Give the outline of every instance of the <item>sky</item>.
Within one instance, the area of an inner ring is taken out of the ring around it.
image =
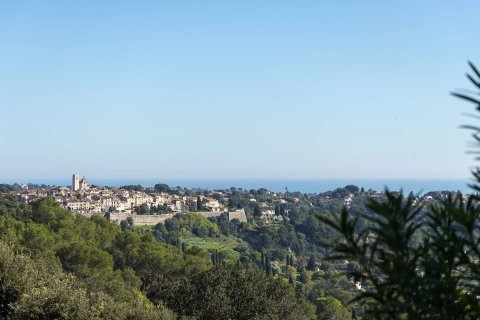
[[[0,179],[66,178],[75,172],[94,178],[283,178],[316,179],[403,178],[438,179],[467,177],[476,164],[466,152],[472,139],[459,125],[476,121],[461,114],[474,111],[473,106],[452,97],[450,91],[472,88],[465,77],[468,59],[480,64],[479,18],[480,1],[144,1],[0,1]]]

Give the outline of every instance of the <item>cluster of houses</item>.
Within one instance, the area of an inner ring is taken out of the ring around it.
[[[73,192],[70,188],[60,186],[50,189],[27,189],[18,195],[21,202],[30,202],[39,198],[47,196],[53,198],[60,203],[65,208],[78,213],[97,213],[110,211],[113,212],[120,212],[131,211],[135,208],[145,204],[149,207],[165,206],[172,212],[177,213],[197,210],[198,203],[198,197],[183,196],[173,195],[165,193],[148,193],[137,191],[131,191],[122,189],[94,186]],[[220,212],[224,210],[224,206],[214,199],[202,196],[200,196],[201,206],[203,211],[216,212]]]
[[[246,221],[246,217],[243,210],[229,213],[227,208],[217,200],[209,197],[201,196],[181,196],[173,194],[164,193],[135,191],[118,188],[113,188],[98,186],[90,186],[85,178],[80,179],[78,175],[73,175],[71,188],[60,186],[49,189],[25,189],[22,193],[18,194],[19,199],[24,202],[30,202],[36,199],[47,196],[53,198],[58,202],[66,209],[88,216],[101,213],[106,213],[115,220],[120,220],[121,217],[126,217],[130,216],[139,221],[159,222],[178,213],[183,213],[193,211],[197,211],[200,206],[201,213],[207,217],[220,215],[226,213],[235,218],[241,220]],[[156,217],[142,217],[134,212],[136,207],[145,206],[154,209],[161,206],[164,212],[169,212],[169,214],[163,214]]]
[[[122,221],[131,216],[137,223],[148,224],[155,224],[171,217],[176,214],[194,211],[207,217],[212,217],[227,214],[229,220],[236,219],[243,222],[247,221],[246,215],[243,209],[231,211],[224,205],[235,190],[212,191],[208,196],[200,195],[189,196],[188,193],[156,192],[152,190],[147,192],[124,188],[114,188],[89,185],[87,180],[75,174],[72,178],[72,183],[71,187],[60,186],[48,189],[36,188],[30,189],[25,187],[23,192],[16,194],[22,202],[30,202],[36,199],[47,196],[56,200],[65,208],[77,213],[89,216],[96,214],[105,214],[112,220]],[[252,204],[260,211],[260,218],[266,222],[284,219],[289,210],[281,205],[288,204],[285,195],[292,204],[303,200],[287,193],[279,194],[265,190],[264,196],[257,198],[253,189],[253,194],[246,191],[242,194],[247,197]],[[343,193],[336,192],[342,196],[334,195],[335,191],[311,196],[307,202],[315,199],[316,205],[327,205],[333,200],[332,196],[341,201],[346,208],[351,206],[357,194],[363,194],[363,189],[360,193],[344,191]],[[412,195],[415,203],[420,202],[427,203],[441,200],[448,196],[451,192],[430,192],[420,197]],[[379,200],[384,197],[384,194],[370,189],[366,194],[371,198]],[[284,214],[278,214],[277,208],[282,208]],[[146,207],[149,214],[143,214]],[[312,202],[308,202],[309,206],[313,206]],[[216,200],[222,198],[222,202]]]

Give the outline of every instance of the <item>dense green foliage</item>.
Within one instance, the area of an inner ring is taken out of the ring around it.
[[[172,233],[177,233],[183,230],[189,230],[196,236],[202,237],[206,236],[211,237],[216,237],[220,235],[220,230],[217,225],[201,215],[193,213],[189,213],[182,215],[178,215],[173,218],[166,221],[165,226],[168,231]]]
[[[340,320],[347,320],[351,319],[351,315],[349,311],[342,305],[340,301],[335,298],[331,297],[323,297],[317,299],[317,307],[319,310],[319,319]]]
[[[121,189],[129,191],[137,191],[141,192],[145,191],[145,187],[144,187],[140,185],[124,185],[126,186],[122,186],[118,188]]]
[[[30,204],[19,203],[15,197],[1,197],[0,202],[0,303],[2,318],[39,319],[172,319],[176,316],[191,316],[201,319],[211,319],[211,314],[221,306],[229,311],[223,315],[216,313],[215,319],[307,319],[312,317],[312,311],[308,304],[294,298],[294,291],[280,280],[269,277],[254,269],[242,269],[232,265],[217,265],[214,270],[209,255],[201,250],[184,250],[159,242],[151,232],[129,228],[124,230],[100,216],[94,216],[89,219],[72,213],[60,207],[52,198],[42,198]],[[201,234],[214,235],[220,231],[216,225],[195,215],[186,215],[178,221]],[[201,290],[208,290],[211,294],[211,299],[200,298]],[[189,299],[196,295],[195,304]]]
[[[414,204],[411,199],[387,192],[387,200],[383,202],[371,200],[369,206],[373,214],[352,216],[346,208],[337,218],[318,217],[342,235],[343,240],[332,245],[336,254],[333,259],[345,259],[358,262],[357,266],[347,273],[363,283],[365,290],[356,298],[364,304],[366,314],[376,319],[478,319],[480,315],[480,302],[478,298],[480,294],[480,253],[477,246],[480,241],[480,208],[475,197],[470,197],[466,202],[460,194],[448,197],[438,204],[425,207],[421,204]],[[370,221],[372,226],[360,228],[358,222],[363,219]]]
[[[21,191],[22,190],[18,185],[0,184],[0,193],[17,192]]]
[[[327,202],[321,201],[332,193],[309,195],[297,193],[281,194],[282,203],[279,203],[279,197],[265,189],[249,190],[234,189],[230,195],[228,204],[234,207],[244,206],[249,217],[249,223],[229,221],[226,215],[208,219],[194,213],[176,216],[157,225],[153,232],[156,238],[163,242],[190,250],[197,251],[199,247],[210,252],[215,263],[226,264],[235,263],[243,267],[262,269],[265,274],[281,279],[294,288],[297,297],[306,299],[317,306],[319,319],[323,319],[317,298],[334,298],[342,304],[340,310],[347,308],[350,313],[353,307],[361,314],[360,306],[347,304],[355,297],[357,290],[351,277],[343,275],[341,271],[345,271],[353,266],[349,263],[332,263],[323,259],[327,252],[323,242],[339,237],[316,218],[316,214],[330,215],[341,210],[344,198],[332,199]],[[359,212],[365,211],[364,203],[368,200],[369,193],[361,193],[358,187],[350,186],[351,190],[356,192],[351,208]],[[339,188],[338,197],[352,195],[347,189]],[[265,220],[264,210],[270,210],[275,213],[269,220]],[[262,210],[261,214],[255,214],[255,210]]]

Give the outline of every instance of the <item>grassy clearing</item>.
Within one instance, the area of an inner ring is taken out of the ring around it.
[[[223,254],[230,259],[235,260],[240,256],[239,250],[240,251],[250,250],[249,245],[239,239],[237,239],[230,237],[221,236],[217,238],[206,238],[190,237],[182,239],[189,247],[196,246],[203,250],[212,252],[213,251],[218,250],[218,252]]]

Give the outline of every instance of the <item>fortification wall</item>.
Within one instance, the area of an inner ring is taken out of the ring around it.
[[[213,217],[217,217],[222,215],[226,212],[221,211],[223,212],[215,212],[204,211],[200,212],[195,212],[193,213],[199,214],[207,218]]]
[[[230,222],[231,221],[235,219],[239,220],[241,222],[247,222],[247,218],[244,209],[241,209],[239,210],[228,212],[228,217]]]
[[[130,212],[113,212],[108,214],[110,221],[115,222],[119,224],[122,220],[126,220],[130,216],[133,220],[134,225],[155,225],[166,220],[174,217],[174,213],[169,214],[155,215],[137,215]],[[226,213],[228,214],[229,221],[236,219],[242,222],[247,222],[245,211],[242,209],[230,212],[194,212],[207,218],[212,217],[217,217],[222,215]]]
[[[108,217],[110,221],[119,223],[123,220],[125,220],[129,217],[133,217],[133,214],[130,212],[109,212],[111,213],[107,213],[107,217]]]
[[[155,225],[168,219],[172,218],[175,214],[163,214],[161,215],[133,215],[134,225]]]

